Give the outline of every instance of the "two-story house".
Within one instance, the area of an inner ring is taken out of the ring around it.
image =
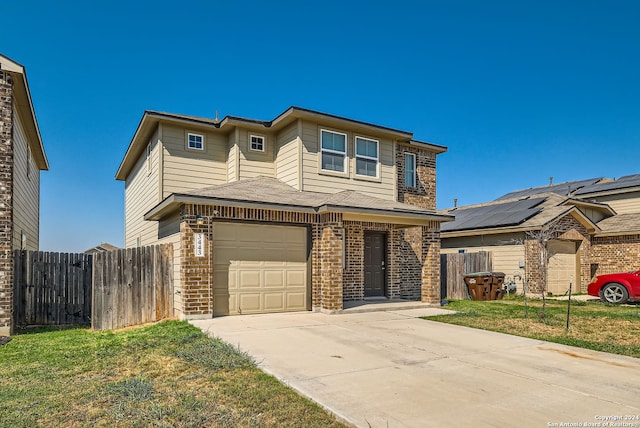
[[[125,182],[125,245],[129,247],[171,242],[174,246],[174,307],[179,318],[200,318],[220,315],[309,310],[332,312],[343,310],[343,302],[368,298],[407,299],[439,304],[440,223],[453,218],[435,212],[436,156],[447,148],[415,140],[408,132],[292,106],[269,122],[230,116],[217,120],[148,111],[143,116],[115,177]]]
[[[39,221],[40,171],[49,168],[37,122],[24,67],[0,54],[0,335],[9,335],[12,330],[13,296],[13,250],[37,250],[39,246]]]

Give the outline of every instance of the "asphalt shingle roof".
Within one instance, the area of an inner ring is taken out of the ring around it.
[[[628,213],[624,214],[619,214],[602,220],[597,224],[602,231],[598,234],[621,233],[631,233],[640,231],[640,213]]]
[[[261,176],[256,178],[248,179],[230,183],[181,193],[181,194],[211,198],[297,206],[315,208],[327,205],[337,207],[371,209],[376,209],[389,211],[432,214],[437,214],[435,211],[394,201],[374,197],[354,191],[343,191],[336,193],[325,193],[305,191],[299,191],[275,178]]]

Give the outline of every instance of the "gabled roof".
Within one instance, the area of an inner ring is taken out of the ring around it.
[[[570,196],[586,186],[590,186],[608,179],[600,178],[593,178],[591,179],[567,182],[552,185],[529,188],[508,193],[496,199],[496,200],[504,200],[532,196],[544,193],[554,193],[566,196]]]
[[[92,254],[96,253],[100,253],[118,250],[120,248],[115,246],[108,243],[103,243],[101,244],[86,250],[84,253]]]
[[[454,222],[442,224],[441,230],[444,237],[472,235],[482,233],[502,233],[540,229],[554,221],[569,214],[573,216],[590,231],[596,231],[600,229],[575,206],[575,200],[552,192],[503,200],[501,199],[487,203],[454,208],[438,212],[445,214],[453,215],[457,218]]]
[[[640,191],[640,174],[635,174],[621,177],[616,180],[612,180],[595,183],[591,185],[585,186],[576,192],[576,195],[585,198],[592,196],[620,193],[632,191]]]
[[[363,132],[371,132],[377,135],[385,135],[405,144],[421,146],[437,153],[442,153],[447,151],[446,147],[425,142],[414,140],[411,132],[405,131],[325,113],[295,106],[291,106],[271,121],[265,121],[234,116],[226,116],[220,120],[155,111],[145,111],[116,174],[116,180],[125,180],[135,165],[147,144],[158,123],[163,122],[179,123],[185,125],[199,127],[214,131],[229,132],[238,126],[274,131],[278,131],[299,118],[329,123],[336,127],[342,126],[359,129]]]
[[[25,67],[5,56],[0,53],[0,70],[7,72],[12,76],[14,85],[14,102],[19,115],[22,120],[30,147],[32,155],[37,165],[40,170],[49,170],[49,164],[45,152],[31,97]]]
[[[336,193],[327,193],[299,191],[275,178],[265,177],[249,179],[187,192],[172,194],[145,214],[145,220],[159,220],[172,213],[181,205],[185,203],[262,208],[313,213],[332,212],[352,213],[394,217],[408,219],[437,221],[442,222],[454,220],[451,216],[440,214],[432,210],[388,200],[377,198],[354,191],[344,191]]]

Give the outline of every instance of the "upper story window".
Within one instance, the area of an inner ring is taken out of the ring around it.
[[[199,150],[204,150],[204,139],[203,135],[192,133],[188,133],[187,136],[187,147],[188,149]]]
[[[250,135],[250,148],[251,150],[264,152],[265,150],[265,137],[261,136],[254,135]]]
[[[410,187],[416,187],[416,158],[415,154],[405,153],[404,158],[405,166],[404,164],[405,178],[405,186]]]
[[[326,130],[322,129],[321,132],[321,169],[327,171],[333,171],[342,173],[346,173],[346,160],[347,156],[346,147],[346,134]]]
[[[379,149],[379,141],[361,137],[355,137],[356,157],[356,175],[372,177],[378,177]]]
[[[32,158],[31,150],[29,146],[27,146],[26,168],[26,175],[29,180],[31,177],[31,156]]]
[[[146,158],[147,168],[147,172],[149,175],[152,171],[152,155],[151,157],[152,151],[152,147],[151,142],[147,144],[146,151]]]

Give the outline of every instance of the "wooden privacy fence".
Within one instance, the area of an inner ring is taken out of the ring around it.
[[[78,254],[47,252],[25,251],[16,250],[14,254],[14,323],[19,326],[34,325],[84,324],[90,323],[91,310],[92,276],[92,256],[88,254]]]
[[[482,251],[474,253],[448,254],[441,254],[441,294],[442,298],[459,299],[466,299],[468,295],[467,287],[464,281],[464,275],[475,272],[481,272],[492,271],[492,263],[491,252]]]
[[[173,247],[170,243],[156,246],[133,248],[94,254],[93,284],[92,329],[97,330],[115,329],[159,320],[173,316]]]
[[[135,248],[95,254],[79,254],[27,251],[15,251],[14,256],[14,325],[19,326],[33,325],[90,324],[94,330],[114,329],[173,317],[173,246],[169,244],[155,246]]]

